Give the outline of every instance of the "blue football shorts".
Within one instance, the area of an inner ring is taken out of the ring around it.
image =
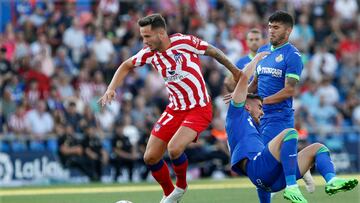
[[[261,128],[260,130],[263,137],[264,144],[266,145],[275,137],[285,129],[288,128],[294,128],[294,118],[293,116],[285,115],[282,117],[275,116],[271,118],[262,118],[261,121]]]
[[[262,188],[266,191],[271,192],[276,192],[281,190],[285,188],[286,184],[285,177],[283,172],[283,168],[280,162],[277,161],[270,152],[267,145],[263,150],[263,151],[258,153],[252,160],[248,160],[246,168],[248,177],[256,187]],[[301,178],[301,175],[298,167],[297,166],[296,178],[299,179]]]

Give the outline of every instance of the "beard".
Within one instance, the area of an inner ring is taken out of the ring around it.
[[[270,38],[270,43],[274,46],[278,46],[282,41],[283,43],[283,41],[286,37],[286,33],[284,33],[280,35],[276,38],[271,40]]]
[[[250,112],[250,114],[252,118],[257,125],[260,125],[260,121],[259,117],[257,117],[253,114],[255,113]]]
[[[250,47],[250,49],[251,51],[256,53],[257,52],[259,47],[257,46],[252,46],[254,47]]]

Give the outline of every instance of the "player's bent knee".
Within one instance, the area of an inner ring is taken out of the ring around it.
[[[298,139],[299,135],[296,129],[292,128],[287,128],[289,129],[285,129],[283,140],[284,142],[292,139]]]
[[[183,152],[183,149],[179,147],[170,145],[168,147],[168,152],[171,159],[175,159],[179,157]]]
[[[316,149],[317,155],[319,153],[328,152],[329,154],[330,150],[323,144],[319,143],[315,143],[312,145],[316,145]]]
[[[319,149],[324,146],[324,147],[326,146],[318,142],[312,144],[310,145],[317,149]]]
[[[161,158],[160,156],[160,158],[155,156],[148,153],[145,153],[143,159],[146,165],[153,165],[159,162]]]

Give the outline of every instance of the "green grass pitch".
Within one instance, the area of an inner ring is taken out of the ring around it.
[[[135,203],[157,203],[160,201],[162,194],[158,185],[154,183],[140,183],[136,184],[98,184],[76,185],[60,185],[41,187],[0,188],[0,203],[114,203],[120,200],[129,200]],[[189,189],[183,199],[182,203],[237,203],[241,202],[248,203],[258,203],[256,191],[254,187],[246,178],[232,178],[234,179],[216,180],[210,180],[212,179],[191,181],[189,184]],[[301,188],[309,203],[336,203],[340,202],[345,203],[360,203],[360,188],[358,185],[353,191],[340,193],[333,196],[328,196],[324,191],[324,182],[321,177],[317,176],[315,178],[317,187],[315,193],[311,194],[307,193],[304,187]],[[282,192],[278,192],[273,199],[272,203],[286,203],[282,196]],[[354,177],[360,180],[360,175],[350,175],[342,177]],[[298,180],[299,184],[303,186],[303,180]]]

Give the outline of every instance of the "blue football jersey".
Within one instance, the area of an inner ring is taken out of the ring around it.
[[[287,43],[275,49],[269,44],[263,46],[259,48],[258,52],[267,51],[271,53],[257,64],[256,72],[258,79],[258,94],[263,98],[267,97],[274,94],[278,92],[285,87],[285,81],[286,77],[291,77],[299,80],[303,67],[303,65],[299,51],[290,43]],[[292,98],[289,98],[279,103],[273,104],[266,104],[262,106],[266,116],[268,112],[273,112],[278,110],[287,111],[292,110]]]
[[[250,54],[247,55],[239,59],[236,63],[237,68],[242,69],[240,70],[244,69],[244,68],[247,64],[251,62],[251,60],[255,57]],[[253,79],[254,76],[252,74],[251,78],[250,78],[248,83],[250,84],[250,83]]]
[[[247,55],[239,59],[236,63],[237,68],[242,69],[249,63],[251,62],[251,60],[255,57],[250,54]]]
[[[258,126],[253,120],[249,113],[248,113],[244,107],[244,103],[240,104],[242,105],[235,106],[232,101],[227,112],[226,123],[226,130],[228,138],[228,142],[230,150],[231,158],[231,165],[234,171],[239,170],[234,167],[239,161],[245,158],[251,159],[264,149],[264,145],[261,137],[258,130]]]

